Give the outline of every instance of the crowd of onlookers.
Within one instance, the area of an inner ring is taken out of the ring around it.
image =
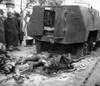
[[[19,50],[18,47],[18,46],[22,44],[23,38],[24,33],[23,32],[21,26],[22,28],[21,21],[21,17],[19,13],[15,12],[7,12],[7,17],[4,17],[4,13],[3,10],[0,9],[0,42],[6,45],[6,48],[10,51],[15,50]]]

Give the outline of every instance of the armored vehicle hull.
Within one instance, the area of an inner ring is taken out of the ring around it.
[[[71,53],[75,54],[80,51],[83,53],[88,53],[86,52],[91,51],[98,41],[99,37],[100,27],[100,15],[98,11],[92,8],[88,8],[80,6],[59,6],[55,7],[47,6],[37,6],[33,7],[33,12],[30,21],[28,25],[28,35],[34,37],[35,41],[36,39],[36,44],[37,50],[38,52],[45,51],[52,51],[57,52],[55,51],[62,53],[64,52]]]

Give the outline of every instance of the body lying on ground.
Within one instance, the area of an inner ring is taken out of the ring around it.
[[[42,53],[43,54],[35,54],[31,56],[26,58],[25,60],[24,58],[23,65],[23,66],[28,63],[29,64],[29,68],[32,70],[36,69],[38,67],[44,67],[44,69],[49,69],[53,70],[54,69],[55,70],[64,69],[62,68],[71,69],[74,67],[70,64],[72,63],[72,59],[67,55],[58,55],[54,54],[56,55],[52,54],[46,54],[46,55]]]

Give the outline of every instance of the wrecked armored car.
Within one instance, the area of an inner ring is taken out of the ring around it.
[[[86,49],[87,52],[90,48],[91,47],[95,46],[98,41],[99,37],[100,27],[100,15],[98,11],[92,8],[89,8],[76,5],[71,5],[73,6],[59,6],[55,7],[49,6],[34,6],[33,8],[33,12],[31,16],[31,18],[28,25],[28,35],[35,38],[36,43],[36,47],[38,52],[45,51],[56,51],[72,53],[76,53],[80,51],[81,48],[83,53],[85,52]]]

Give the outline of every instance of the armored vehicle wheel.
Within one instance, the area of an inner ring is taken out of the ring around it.
[[[89,44],[88,43],[84,43],[82,47],[81,45],[81,47],[77,49],[76,55],[76,59],[80,58],[84,58],[83,57],[90,54],[89,48]]]

